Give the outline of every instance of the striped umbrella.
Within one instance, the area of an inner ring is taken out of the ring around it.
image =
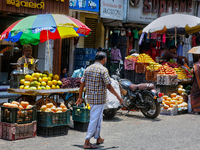
[[[35,15],[26,17],[14,23],[5,30],[1,35],[0,41],[1,40],[5,39],[3,40],[14,42],[20,41],[21,45],[27,44],[31,44],[36,45],[40,42],[44,42],[50,39],[54,40],[57,39],[69,38],[72,37],[85,36],[89,35],[91,29],[89,28],[84,24],[78,20],[74,18],[65,15],[55,14],[38,14],[40,15]]]

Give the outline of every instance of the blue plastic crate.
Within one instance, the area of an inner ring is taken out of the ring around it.
[[[44,112],[38,111],[37,114],[37,122],[38,126],[47,127],[51,127],[64,125],[68,125],[70,122],[70,110],[65,111],[67,112],[58,113],[48,112]]]
[[[72,115],[72,120],[80,122],[89,122],[90,120],[90,110],[86,108],[82,107],[78,107],[74,106],[73,108]]]

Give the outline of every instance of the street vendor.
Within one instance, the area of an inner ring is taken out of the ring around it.
[[[163,59],[167,59],[165,60],[170,61],[170,59],[177,59],[177,63],[182,64],[180,65],[184,65],[184,62],[185,61],[187,63],[188,63],[188,59],[185,57],[179,55],[178,56],[176,52],[177,48],[174,46],[170,46],[169,49],[164,50],[161,54],[161,58]],[[183,59],[185,60],[183,62],[182,58]]]
[[[32,70],[33,71],[38,71],[37,67],[37,63],[36,65],[35,60],[32,56],[32,46],[30,44],[26,44],[24,45],[23,46],[23,51],[24,55],[18,59],[17,64],[18,62],[19,66],[23,69],[23,68],[26,64],[28,65],[28,69]]]

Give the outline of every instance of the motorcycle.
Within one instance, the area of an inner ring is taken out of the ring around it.
[[[139,85],[134,84],[130,81],[127,79],[121,79],[120,76],[120,69],[118,69],[116,75],[113,75],[112,78],[118,81],[120,86],[120,88],[124,102],[122,106],[122,107],[127,109],[128,111],[125,115],[129,113],[132,109],[137,111],[141,111],[142,113],[145,117],[153,119],[157,117],[160,113],[161,106],[163,98],[162,99],[163,94],[157,91],[152,83],[147,83],[137,84]]]

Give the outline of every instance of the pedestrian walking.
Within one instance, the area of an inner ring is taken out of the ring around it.
[[[96,54],[95,59],[95,63],[87,67],[81,80],[82,83],[81,83],[79,91],[79,97],[76,103],[77,104],[82,104],[82,93],[85,86],[86,88],[87,102],[89,103],[91,108],[90,113],[90,120],[84,145],[85,150],[86,149],[94,149],[99,147],[90,143],[90,140],[93,136],[96,140],[97,138],[96,144],[100,144],[104,142],[104,138],[101,138],[100,134],[102,119],[103,121],[103,115],[104,105],[106,101],[107,95],[107,89],[114,95],[115,95],[120,102],[121,103],[123,103],[123,99],[117,93],[111,84],[111,81],[107,68],[104,67],[107,61],[106,53],[105,53],[101,51]]]

